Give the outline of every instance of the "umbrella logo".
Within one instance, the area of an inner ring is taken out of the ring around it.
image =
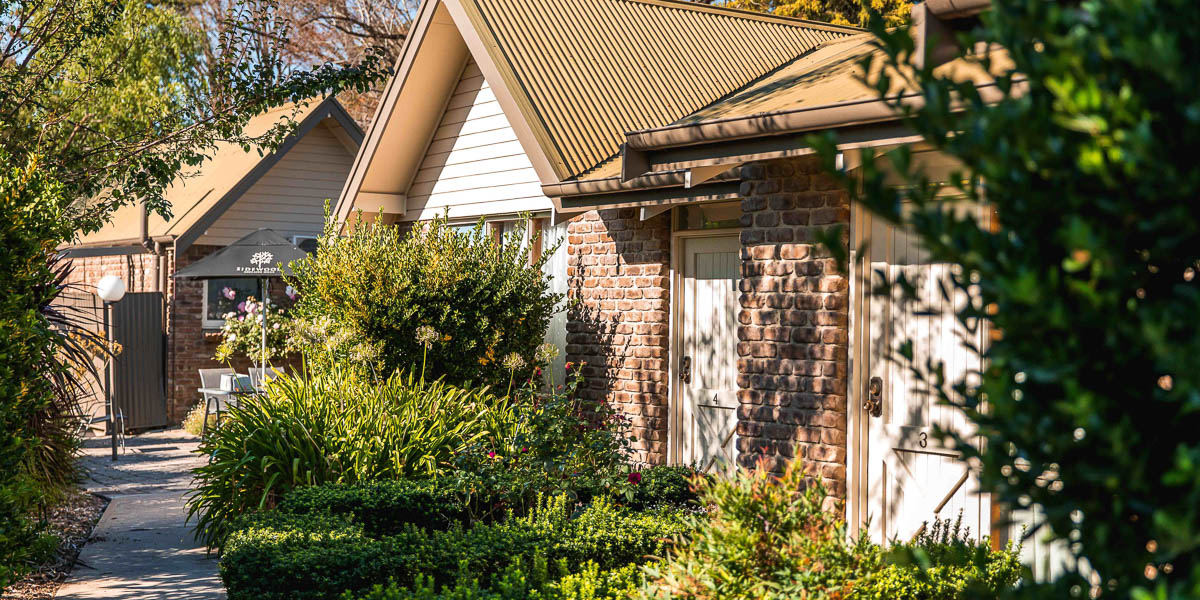
[[[267,264],[272,260],[273,256],[272,252],[261,251],[263,252],[257,252],[252,255],[250,261],[252,265],[260,268]]]

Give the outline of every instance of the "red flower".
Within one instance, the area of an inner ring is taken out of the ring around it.
[[[571,370],[574,364],[573,362],[566,362],[565,365],[565,369],[569,371],[570,370]]]
[[[639,472],[630,472],[627,478],[629,483],[635,485],[639,485],[642,480],[642,474]]]

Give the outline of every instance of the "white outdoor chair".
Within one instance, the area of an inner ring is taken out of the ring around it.
[[[237,406],[237,397],[231,394],[217,394],[204,392],[205,409],[202,430],[202,440],[207,434],[209,415],[215,414],[216,421],[219,425],[221,412],[231,406]],[[233,375],[235,370],[228,368],[213,368],[209,369],[199,369],[201,388],[214,389],[221,387],[222,375]]]
[[[256,393],[263,393],[265,384],[281,375],[280,371],[272,367],[267,368],[252,368],[248,369],[250,384]]]

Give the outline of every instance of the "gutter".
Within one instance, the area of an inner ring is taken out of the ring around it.
[[[555,198],[570,196],[616,193],[639,190],[679,187],[685,187],[688,183],[688,169],[648,173],[629,180],[623,180],[618,176],[596,179],[574,180],[542,185],[542,193],[548,197]],[[710,179],[714,181],[732,181],[739,180],[739,174],[724,173]]]

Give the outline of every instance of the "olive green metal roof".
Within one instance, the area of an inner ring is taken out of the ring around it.
[[[464,8],[528,119],[560,178],[576,177],[614,157],[628,131],[665,125],[678,120],[726,96],[823,43],[858,33],[858,29],[671,0],[462,0]]]

